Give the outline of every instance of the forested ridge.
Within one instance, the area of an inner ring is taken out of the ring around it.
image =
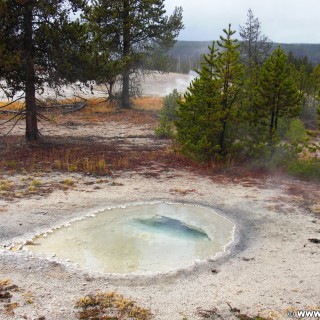
[[[176,63],[173,63],[171,71],[186,73],[191,69],[198,67],[200,61],[201,61],[203,54],[208,53],[208,46],[212,44],[212,41],[190,41],[178,40],[174,45],[170,52]],[[275,50],[279,45],[288,54],[291,52],[294,57],[301,59],[307,57],[309,62],[314,65],[320,64],[320,44],[296,43],[275,43],[275,41],[272,45],[272,50]]]

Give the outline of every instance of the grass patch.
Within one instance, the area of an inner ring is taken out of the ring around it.
[[[47,176],[40,181],[33,176],[24,176],[20,178],[11,177],[6,180],[0,180],[0,197],[7,200],[11,200],[15,198],[29,198],[36,195],[41,196],[48,194],[52,192],[56,189],[63,190],[67,190],[75,186],[75,182],[70,179],[65,179],[59,182],[57,179]]]
[[[75,184],[76,183],[72,180],[67,178],[63,180],[62,183],[63,185],[68,186],[74,186]]]
[[[6,180],[0,180],[0,191],[2,191],[7,192],[12,190],[13,186],[11,182]]]
[[[76,152],[74,153],[71,151],[58,159],[54,161],[54,169],[71,172],[82,172],[92,174],[102,175],[106,174],[110,174],[109,166],[104,158],[96,158],[90,159],[87,157],[82,158],[78,158]]]
[[[48,172],[54,170],[68,172],[82,172],[88,174],[103,175],[110,174],[109,163],[102,152],[99,145],[95,146],[90,144],[84,145],[77,145],[76,141],[75,144],[68,145],[58,144],[40,144],[31,148],[26,144],[18,146],[11,145],[4,150],[1,155],[0,168],[4,172],[25,172],[42,172],[40,171]],[[38,188],[41,184],[40,180],[34,179],[30,184],[30,186]],[[1,184],[2,188],[7,188],[8,186]],[[102,147],[107,150],[106,146]],[[12,165],[14,163],[14,168]]]
[[[108,113],[115,112],[117,108],[115,104],[111,102],[106,100],[106,98],[99,98],[95,99],[89,99],[87,102],[87,106],[83,109],[83,113],[88,115],[92,114],[101,113]]]
[[[35,179],[31,182],[31,186],[38,187],[42,184],[41,183],[39,180]]]
[[[37,189],[35,186],[30,186],[27,188],[27,192],[30,193],[36,193]]]
[[[10,143],[7,143],[7,147],[0,152],[0,172],[7,173],[14,171],[8,167],[7,163],[13,161],[17,164],[14,172],[19,173],[26,173],[56,171],[73,173],[74,172],[102,176],[109,175],[119,170],[133,170],[147,167],[151,162],[155,162],[162,166],[168,167],[168,165],[180,167],[185,160],[177,155],[172,148],[165,145],[161,147],[150,144],[137,145],[130,150],[124,150],[120,148],[117,141],[95,142],[87,139],[87,137],[75,138],[48,138],[44,141],[31,146],[25,143],[15,143],[19,138],[14,139],[10,136]],[[27,185],[32,185],[30,181]],[[188,161],[189,165],[192,162]]]
[[[161,110],[163,103],[163,98],[161,97],[153,96],[149,96],[147,97],[142,97],[134,99],[133,103],[135,108],[137,109],[148,110],[157,111]]]
[[[76,302],[75,307],[79,310],[77,314],[79,320],[87,320],[91,319],[98,320],[103,320],[107,319],[114,320],[146,320],[151,319],[151,312],[147,309],[137,306],[134,301],[125,298],[121,295],[112,291],[107,293],[100,293],[88,295],[81,298]]]

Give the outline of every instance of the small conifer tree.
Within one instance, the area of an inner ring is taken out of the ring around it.
[[[220,151],[218,135],[221,130],[220,113],[220,102],[221,98],[220,89],[220,81],[216,76],[218,50],[215,46],[215,41],[210,47],[209,45],[209,53],[205,55],[201,70],[197,71],[199,76],[190,85],[187,92],[184,96],[183,100],[179,102],[179,108],[177,112],[177,119],[176,123],[177,131],[177,140],[181,143],[182,151],[193,158],[207,161]]]
[[[233,143],[237,137],[234,134],[233,125],[240,121],[240,116],[238,102],[241,97],[243,71],[239,59],[239,52],[237,43],[232,37],[235,32],[231,30],[231,24],[229,28],[223,30],[225,36],[221,36],[218,45],[222,50],[217,49],[215,42],[209,48],[209,53],[204,56],[204,61],[201,65],[201,70],[197,72],[200,76],[193,81],[184,97],[184,100],[179,103],[176,125],[177,129],[177,140],[181,144],[183,152],[196,159],[205,161],[225,158],[230,150]]]
[[[302,96],[291,76],[290,66],[287,63],[287,56],[284,51],[279,46],[266,61],[262,67],[260,80],[257,87],[257,92],[255,101],[256,111],[256,121],[269,127],[269,141],[272,142],[278,128],[279,118],[293,118],[299,116],[302,106]]]
[[[241,100],[244,82],[244,73],[242,64],[240,62],[240,55],[239,46],[237,39],[232,39],[232,37],[236,32],[232,30],[230,23],[228,29],[223,30],[225,36],[220,36],[220,40],[218,44],[221,49],[218,61],[217,75],[221,82],[222,86],[221,93],[222,97],[221,104],[221,120],[222,129],[219,135],[219,142],[221,153],[224,157],[227,152],[226,139],[230,138],[229,145],[231,145],[236,137],[232,136],[233,127],[229,125],[240,122],[243,118],[238,105],[236,104]]]
[[[159,125],[156,129],[155,132],[158,136],[163,137],[172,138],[174,135],[174,124],[175,116],[178,105],[178,101],[180,101],[181,97],[177,89],[174,89],[173,92],[168,95],[164,96],[163,106],[162,110],[160,112],[160,116]]]

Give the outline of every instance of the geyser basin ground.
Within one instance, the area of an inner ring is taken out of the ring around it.
[[[138,273],[165,272],[186,267],[193,264],[195,260],[203,260],[214,257],[217,253],[225,251],[226,246],[233,240],[234,227],[233,223],[210,209],[201,207],[174,204],[158,203],[153,204],[130,206],[123,208],[115,208],[106,210],[91,218],[75,222],[69,226],[58,229],[48,235],[37,237],[32,244],[26,246],[28,250],[37,253],[55,254],[59,259],[67,259],[89,269],[102,272],[115,273]]]

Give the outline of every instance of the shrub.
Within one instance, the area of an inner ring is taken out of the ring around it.
[[[163,103],[163,107],[161,111],[160,112],[160,116],[159,125],[155,130],[156,135],[160,137],[165,137],[172,138],[174,135],[174,125],[175,115],[178,105],[178,101],[182,100],[180,95],[176,89],[174,89],[173,92],[166,96],[165,97]]]
[[[280,119],[279,123],[278,134],[278,140],[283,139],[287,141],[292,144],[306,143],[309,139],[308,134],[301,120],[297,118],[293,118],[295,119]]]
[[[288,173],[295,176],[305,179],[311,180],[315,180],[320,181],[320,160],[315,158],[311,159],[306,159],[308,160],[301,159],[297,159],[288,164]]]
[[[114,292],[110,292],[106,293],[100,293],[88,295],[84,297],[79,299],[76,303],[76,308],[81,310],[78,313],[78,320],[87,320],[91,319],[98,320],[110,319],[117,320],[147,320],[151,318],[151,314],[149,310],[140,307],[135,304],[132,300],[126,299],[121,295]]]

